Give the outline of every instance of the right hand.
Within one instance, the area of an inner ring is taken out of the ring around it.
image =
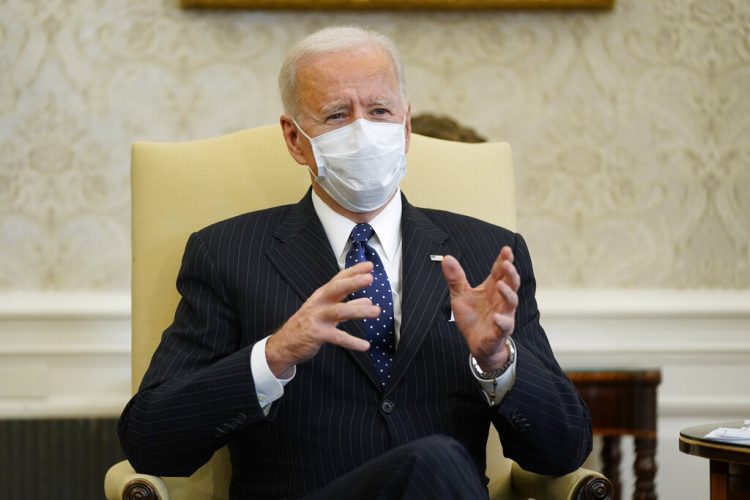
[[[342,270],[309,297],[295,314],[290,317],[281,328],[268,338],[265,350],[266,358],[270,369],[277,378],[288,378],[294,366],[310,359],[315,356],[323,344],[334,344],[350,350],[367,351],[371,345],[367,340],[353,336],[337,328],[338,323],[353,319],[376,318],[380,313],[380,307],[372,304],[369,298],[361,298],[343,302],[350,294],[369,285],[373,278],[371,272],[373,264],[369,262],[364,262]]]

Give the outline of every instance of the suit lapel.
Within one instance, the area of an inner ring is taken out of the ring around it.
[[[313,208],[310,191],[298,204],[292,206],[287,214],[275,230],[273,235],[280,243],[267,251],[267,255],[278,272],[303,300],[307,299],[313,292],[331,279],[338,271],[336,260],[322,226]]]
[[[402,270],[403,282],[402,289],[403,299],[401,304],[402,316],[399,341],[389,386],[394,386],[405,373],[425,338],[441,306],[447,301],[448,289],[447,284],[442,274],[440,262],[430,260],[430,255],[443,255],[450,254],[459,259],[458,251],[449,246],[449,235],[420,210],[410,205],[404,197],[402,220]]]
[[[314,210],[310,190],[298,204],[292,206],[289,212],[273,233],[279,244],[272,250],[267,251],[267,256],[279,274],[299,296],[303,301],[310,297],[313,292],[328,282],[338,271],[338,265],[322,225]],[[346,350],[376,386],[380,386],[373,369],[368,353]],[[359,321],[348,321],[339,325],[340,329],[360,338],[365,338]]]

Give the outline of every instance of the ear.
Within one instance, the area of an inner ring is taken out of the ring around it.
[[[410,145],[411,126],[410,117],[411,105],[408,103],[405,118],[405,153],[408,153]]]
[[[304,153],[303,142],[307,140],[299,131],[293,121],[292,118],[287,115],[281,115],[280,119],[280,123],[285,141],[289,152],[296,162],[302,165],[308,165],[309,163]]]

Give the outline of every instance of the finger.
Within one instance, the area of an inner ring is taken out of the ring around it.
[[[511,262],[506,260],[503,264],[503,281],[511,287],[515,291],[519,290],[520,284],[520,275],[515,267]]]
[[[512,263],[514,262],[514,255],[512,249],[508,246],[504,246],[501,250],[501,255],[504,259],[504,260],[508,261]]]
[[[512,265],[514,261],[514,256],[512,250],[509,246],[504,246],[499,253],[493,265],[491,273],[492,278],[497,280],[502,278],[506,263],[510,263]]]
[[[321,318],[324,321],[336,323],[354,319],[374,318],[378,317],[381,311],[380,307],[372,304],[369,298],[364,298],[348,302],[338,302],[322,309]]]
[[[340,276],[345,277],[353,274],[372,271],[372,262],[367,260],[362,262],[359,262],[350,267],[346,267],[337,273],[336,272],[336,276]]]
[[[507,253],[506,249],[510,250],[508,246],[504,246],[498,254],[493,264],[491,269],[489,278],[495,281],[500,280],[503,275],[503,265],[507,258]]]
[[[346,303],[350,305],[357,304],[361,304],[372,305],[373,303],[371,299],[367,297],[361,297],[359,298],[347,301]]]
[[[456,295],[462,293],[465,288],[469,286],[464,270],[456,259],[449,255],[445,255],[441,264],[441,269],[450,289],[451,295]]]
[[[503,298],[504,303],[503,312],[514,312],[518,305],[518,301],[519,301],[517,293],[506,283],[503,281],[499,281],[497,284],[497,288],[500,294]]]
[[[329,331],[323,340],[327,343],[337,345],[346,349],[357,351],[367,351],[370,347],[370,343],[366,340],[349,334],[339,329],[334,328]]]
[[[362,274],[371,273],[373,267],[373,263],[369,261],[365,261],[356,264],[350,267],[345,268],[338,272],[331,280],[331,281],[348,278],[352,276]]]
[[[498,328],[500,332],[500,337],[506,337],[510,336],[513,332],[514,326],[514,320],[512,317],[498,313],[493,314],[493,322]]]
[[[352,275],[344,277],[336,276],[323,287],[322,292],[322,299],[326,302],[331,303],[340,302],[351,294],[368,286],[373,282],[373,275],[369,272],[362,272]]]

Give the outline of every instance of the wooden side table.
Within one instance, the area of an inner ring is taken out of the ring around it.
[[[743,422],[730,422],[718,424],[702,425],[684,429],[680,432],[679,443],[679,450],[685,453],[709,459],[710,463],[710,500],[750,500],[750,445],[724,442],[705,439],[706,434],[719,427],[732,428],[738,428],[742,426]]]
[[[620,369],[591,370],[568,370],[567,375],[575,385],[589,408],[591,415],[594,434],[603,435],[603,447],[601,453],[603,468],[602,472],[613,484],[615,492],[614,499],[621,499],[621,486],[619,468],[621,459],[620,440],[623,435],[634,435],[635,459],[633,466],[636,480],[633,498],[639,500],[656,500],[655,481],[657,466],[655,458],[657,439],[657,388],[661,381],[661,370],[636,370]]]

